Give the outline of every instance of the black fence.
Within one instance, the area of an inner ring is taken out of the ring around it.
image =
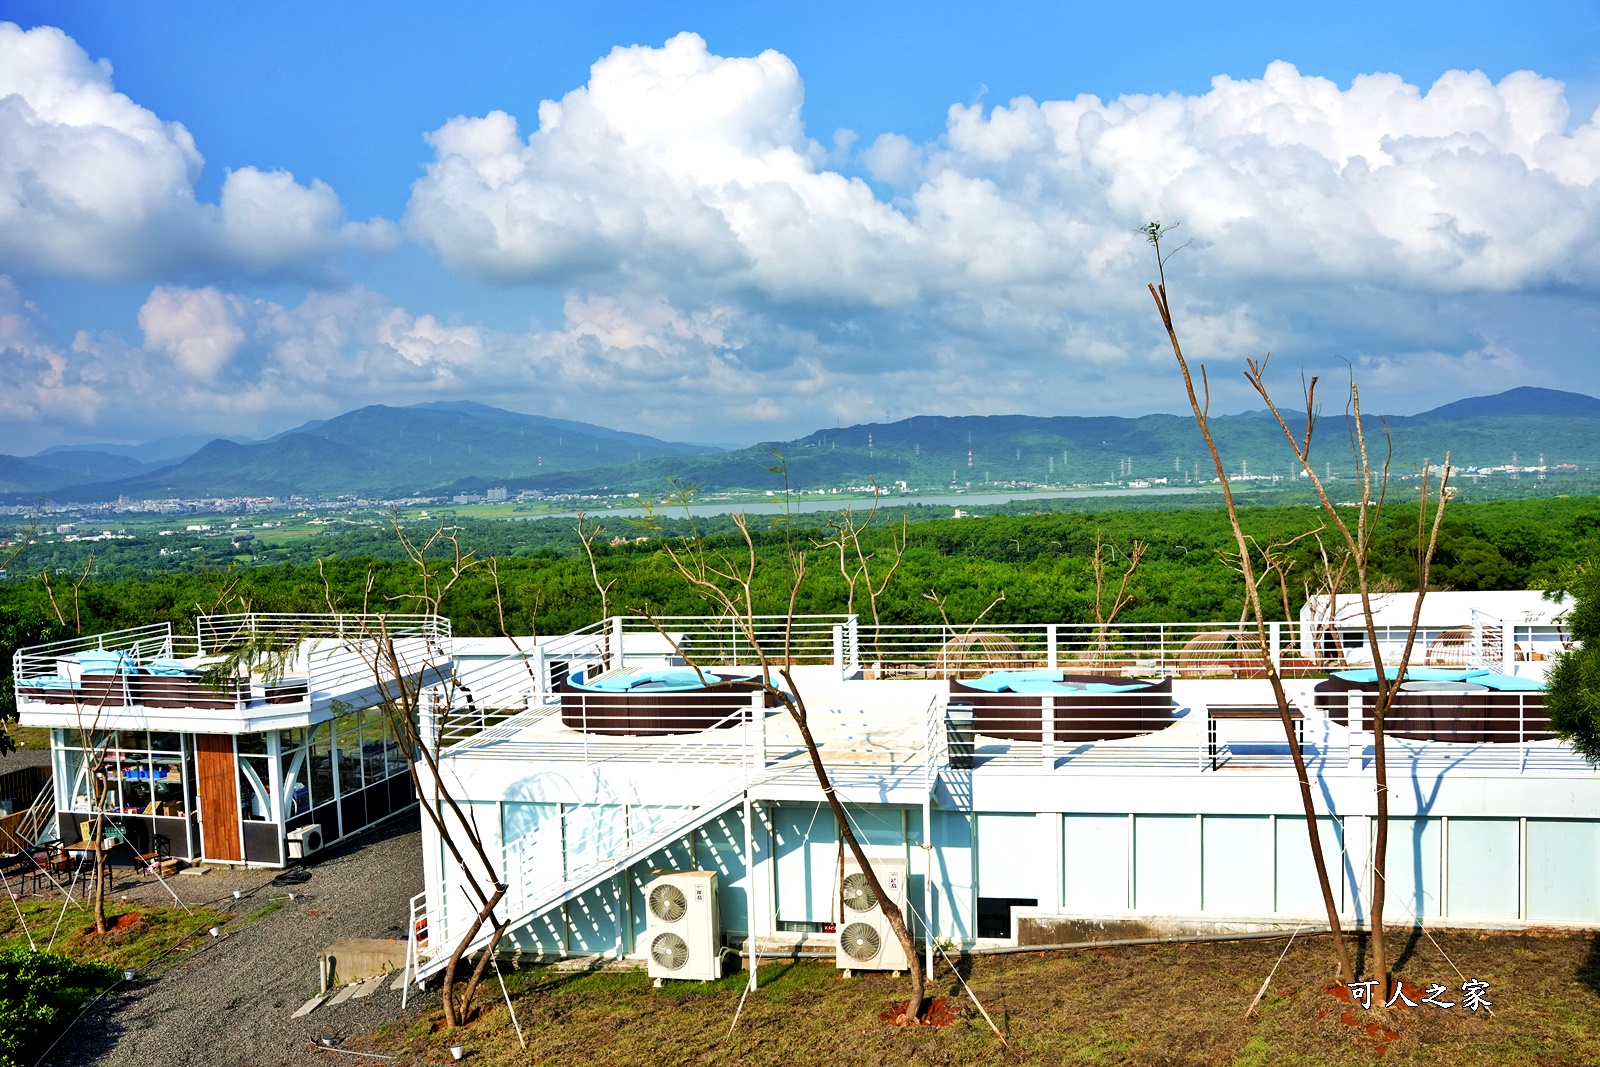
[[[52,776],[51,768],[42,764],[20,768],[0,775],[0,804],[10,801],[11,811],[18,812],[27,809],[50,781]]]

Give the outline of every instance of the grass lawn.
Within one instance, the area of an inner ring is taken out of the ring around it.
[[[29,948],[29,940],[18,917],[18,906],[38,949],[49,949],[83,962],[103,962],[119,969],[144,969],[176,945],[195,934],[202,934],[187,942],[190,949],[205,943],[204,931],[231,918],[209,908],[194,906],[187,912],[177,907],[154,907],[107,901],[107,923],[122,923],[102,936],[94,933],[92,902],[67,906],[64,914],[60,899],[21,899],[15,907],[9,899],[0,898],[0,948]]]
[[[20,749],[48,751],[50,746],[50,732],[48,728],[34,727],[24,727],[11,722],[5,726],[6,733],[10,736]],[[3,757],[0,757],[0,774],[10,769],[5,763]]]
[[[875,975],[843,981],[829,961],[768,962],[731,1038],[728,1030],[745,984],[742,973],[708,985],[676,983],[655,990],[643,971],[574,973],[539,967],[506,973],[529,1045],[523,1053],[492,979],[479,1001],[488,1008],[477,1022],[452,1034],[432,1032],[438,1008],[369,1036],[356,1047],[378,1049],[428,1062],[449,1061],[447,1046],[460,1042],[474,1063],[827,1065],[1028,1063],[1045,1064],[1253,1065],[1282,1067],[1387,1063],[1429,1065],[1493,1064],[1558,1067],[1600,1064],[1600,936],[1590,933],[1481,934],[1440,932],[1411,946],[1400,969],[1408,982],[1448,984],[1457,1007],[1365,1011],[1328,994],[1334,957],[1327,937],[1293,942],[1255,1016],[1244,1014],[1285,943],[1265,941],[991,956],[961,962],[968,981],[1009,1041],[1005,1050],[969,1002],[959,1019],[945,1028],[897,1029],[877,1017],[908,989],[907,980]],[[1459,1003],[1461,982],[1445,953],[1466,977],[1488,982],[1492,1011],[1467,1012]],[[929,994],[962,996],[948,966],[942,962]]]

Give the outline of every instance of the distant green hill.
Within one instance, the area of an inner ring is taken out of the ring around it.
[[[856,425],[707,457],[659,459],[606,470],[556,472],[514,482],[514,487],[573,493],[601,486],[617,491],[657,492],[670,477],[711,490],[783,488],[782,476],[772,473],[775,451],[785,456],[790,485],[809,488],[904,482],[912,489],[1018,483],[1064,485],[1214,478],[1211,461],[1192,418],[1154,414],[1137,418],[994,416],[945,417],[921,416],[893,423]],[[1568,463],[1600,469],[1600,399],[1557,393],[1556,415],[1528,411],[1527,392],[1550,394],[1549,390],[1516,390],[1502,398],[1475,398],[1415,416],[1364,419],[1370,452],[1379,464],[1392,440],[1392,473],[1412,474],[1428,459],[1439,465],[1448,450],[1456,467],[1503,466],[1515,460],[1523,466]],[[1291,476],[1293,456],[1276,421],[1263,411],[1214,418],[1211,423],[1230,476]],[[1311,451],[1319,471],[1347,477],[1354,472],[1349,425],[1342,413],[1318,418]],[[1285,413],[1296,433],[1303,432],[1304,413]]]
[[[791,487],[815,488],[905,484],[915,490],[961,487],[1207,481],[1214,477],[1202,440],[1191,418],[1169,414],[1137,417],[920,416],[892,423],[855,425],[724,452],[600,427],[520,414],[472,403],[442,403],[403,408],[367,407],[251,444],[216,439],[179,463],[154,470],[104,473],[50,493],[58,501],[261,495],[392,497],[474,491],[497,485],[553,493],[623,492],[658,493],[673,479],[709,490],[781,490],[774,452],[784,455]],[[1457,467],[1548,464],[1600,469],[1600,400],[1579,394],[1523,387],[1492,397],[1468,398],[1419,415],[1366,419],[1369,447],[1378,463],[1392,440],[1394,474],[1412,473],[1427,459],[1442,463],[1447,449]],[[1212,419],[1230,475],[1287,478],[1296,473],[1280,429],[1264,411]],[[30,467],[45,461],[64,468],[135,462],[129,458],[66,452],[0,464],[0,480],[11,475],[12,494],[71,484]],[[1338,412],[1318,419],[1312,454],[1319,469],[1346,478],[1353,470],[1347,419]],[[1299,433],[1305,416],[1287,415]]]
[[[151,465],[126,456],[113,455],[93,450],[58,450],[30,457],[0,455],[0,493],[25,494],[47,492],[67,486],[127,477],[149,469]]]
[[[297,428],[266,441],[243,444],[215,439],[179,463],[116,480],[99,479],[52,493],[54,500],[69,501],[217,496],[357,495],[402,496],[470,481],[497,483],[513,478],[662,457],[693,457],[713,450],[575,422],[520,414],[473,403],[436,403],[403,408],[370,406]]]

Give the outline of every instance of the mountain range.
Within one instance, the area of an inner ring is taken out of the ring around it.
[[[264,440],[170,438],[141,445],[56,447],[30,457],[0,456],[0,492],[15,503],[48,498],[59,503],[239,496],[357,496],[385,498],[478,491],[493,485],[552,493],[660,491],[670,478],[709,489],[782,489],[785,475],[774,471],[781,454],[790,485],[817,488],[904,481],[913,488],[1004,482],[1065,484],[1204,476],[1210,463],[1192,419],[1172,414],[1135,417],[931,416],[816,431],[800,438],[725,451],[582,423],[516,413],[476,403],[450,402],[401,407],[371,406],[296,427]],[[1447,448],[1457,467],[1539,462],[1600,466],[1600,398],[1525,386],[1493,396],[1465,398],[1416,415],[1363,419],[1376,455],[1387,430],[1397,472],[1442,459]],[[1287,473],[1292,459],[1276,422],[1265,410],[1212,418],[1213,430],[1233,473]],[[1341,414],[1320,417],[1312,456],[1337,474],[1351,467],[1348,427]],[[1304,414],[1285,413],[1297,431],[1304,426]]]

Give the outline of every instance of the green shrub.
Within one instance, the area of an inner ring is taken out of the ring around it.
[[[115,980],[116,970],[106,964],[82,963],[60,954],[13,949],[0,952],[0,1067],[30,1067],[92,996]]]

